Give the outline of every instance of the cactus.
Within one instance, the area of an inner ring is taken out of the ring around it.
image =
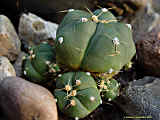
[[[56,88],[54,92],[54,94],[57,99],[58,105],[60,110],[69,116],[75,118],[83,118],[89,114],[99,106],[101,102],[101,98],[99,92],[97,88],[96,82],[94,80],[90,75],[90,74],[83,72],[70,72],[66,73],[62,74],[64,75],[59,75],[59,76],[56,80]]]
[[[113,15],[106,9],[104,8],[96,10],[96,11],[92,13],[89,9],[89,13],[84,11],[78,10],[70,10],[64,18],[58,29],[57,33],[56,44],[56,59],[59,65],[64,66],[73,70],[79,70],[91,72],[97,72],[101,73],[110,71],[111,68],[115,71],[119,71],[124,65],[128,63],[135,54],[135,52],[136,52],[134,43],[132,39],[132,35],[131,28],[127,23],[127,25],[123,23],[119,23]]]
[[[36,83],[42,83],[46,81],[49,73],[55,72],[59,70],[57,65],[55,63],[55,52],[52,46],[51,46],[47,43],[41,43],[40,45],[32,47],[29,51],[30,55],[27,58],[24,63],[24,73],[29,80]]]
[[[100,89],[101,95],[103,97],[109,101],[113,100],[114,99],[118,96],[119,96],[119,84],[115,79],[112,79],[108,80],[100,80],[100,84],[98,85]]]

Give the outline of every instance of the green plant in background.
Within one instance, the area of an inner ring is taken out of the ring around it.
[[[24,64],[24,73],[29,80],[36,83],[41,83],[46,82],[46,81],[49,76],[49,74],[53,74],[59,71],[59,67],[55,64],[55,51],[53,47],[48,44],[49,43],[44,42],[37,46],[32,47],[29,51],[30,55],[25,59]]]
[[[132,32],[130,26],[123,23],[119,23],[113,15],[107,9],[104,8],[96,10],[93,14],[89,9],[89,13],[84,11],[78,10],[70,10],[64,18],[58,29],[57,33],[56,46],[56,58],[57,62],[60,66],[64,66],[73,70],[79,70],[91,72],[108,73],[112,70],[112,77],[119,72],[122,67],[128,63],[135,54],[136,51],[134,43],[132,39]]]
[[[60,110],[66,114],[68,116],[75,118],[83,118],[89,114],[99,106],[101,102],[101,98],[95,81],[92,76],[88,73],[82,72],[69,72],[59,76],[56,80],[56,88],[54,92],[54,94],[57,99],[58,105]]]

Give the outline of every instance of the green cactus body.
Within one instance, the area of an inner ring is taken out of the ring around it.
[[[99,106],[101,102],[101,98],[99,92],[97,88],[96,83],[92,77],[84,72],[68,72],[70,73],[66,73],[61,76],[57,78],[56,83],[56,88],[54,92],[55,96],[57,99],[58,105],[60,110],[69,116],[75,118],[83,118],[89,114]]]
[[[50,64],[56,62],[54,61],[55,59],[55,53],[53,47],[52,47],[47,43],[41,43],[40,45],[32,47],[30,51],[30,57],[29,55],[25,61],[24,66],[24,71],[26,75],[29,79],[31,81],[38,83],[45,82],[46,79],[50,69],[52,69],[49,66]]]
[[[59,64],[67,67],[71,69],[78,70],[80,69],[84,71],[95,72],[108,72],[111,68],[115,70],[115,71],[119,71],[123,66],[129,62],[136,52],[134,43],[132,39],[132,33],[130,28],[125,24],[117,22],[115,17],[108,11],[103,11],[99,9],[94,12],[93,15],[84,11],[76,10],[67,13],[59,27],[57,32],[56,47],[56,59]],[[94,16],[98,16],[97,20],[97,17]]]
[[[101,92],[103,97],[109,101],[113,100],[114,99],[118,96],[119,96],[119,83],[114,79],[109,79],[111,80],[108,80],[104,81],[106,80],[101,80],[101,84],[99,85],[100,89],[100,93]]]

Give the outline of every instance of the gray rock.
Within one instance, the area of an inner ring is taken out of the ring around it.
[[[12,24],[9,19],[5,16],[4,15],[0,15],[0,47],[1,45],[0,50],[0,56],[4,56],[8,57],[11,61],[15,60],[20,51],[21,44],[18,36]]]
[[[160,78],[150,77],[145,77],[142,79],[140,79],[136,81],[131,82],[128,87],[124,90],[122,96],[117,100],[117,104],[119,104],[124,111],[129,115],[127,116],[132,116],[138,117],[136,116],[142,117],[146,117],[142,120],[160,120],[160,86]]]
[[[0,56],[0,81],[6,77],[12,76],[16,76],[16,73],[12,65],[8,59],[6,57]]]
[[[160,55],[160,19],[160,15],[152,10],[150,3],[145,9],[141,11],[137,14],[135,19],[131,22],[133,29],[133,38],[136,44],[137,50],[137,56],[139,64],[144,70],[148,75],[153,75],[160,76]]]
[[[53,39],[53,41],[56,37],[56,33],[58,26],[57,24],[49,22],[50,21],[46,21],[39,17],[31,13],[27,14],[23,14],[20,19],[19,28],[19,35],[21,40],[22,38],[22,43],[24,43],[25,47],[26,47],[39,44],[40,42],[45,41],[49,39]]]
[[[14,68],[16,72],[16,76],[21,77],[23,74],[23,70],[22,72],[23,67],[22,69],[23,63],[24,58],[25,60],[26,53],[22,52],[21,52],[18,57],[13,66],[14,66]]]

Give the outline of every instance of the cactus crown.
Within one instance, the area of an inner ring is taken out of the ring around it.
[[[110,13],[107,9],[101,8],[92,13],[89,9],[89,13],[84,11],[79,10],[75,10],[68,12],[66,16],[64,18],[57,31],[56,48],[56,58],[59,65],[62,65],[73,70],[79,70],[93,72],[108,72],[111,68],[115,71],[119,71],[123,66],[129,62],[134,55],[136,50],[135,49],[134,43],[132,39],[132,35],[131,30],[126,24],[120,23],[118,22],[111,12]]]

